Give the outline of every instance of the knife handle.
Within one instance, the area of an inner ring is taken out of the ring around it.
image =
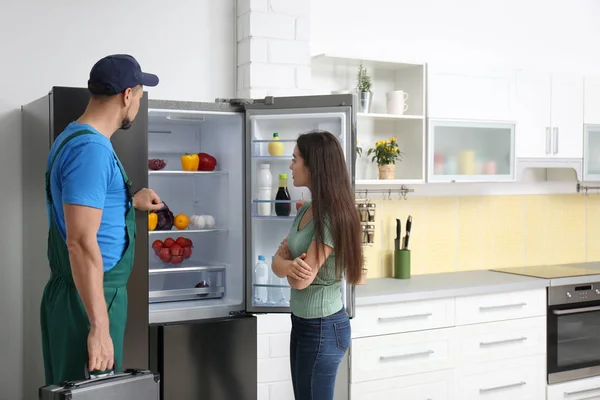
[[[396,219],[396,237],[397,239],[401,239],[401,224],[400,219]]]

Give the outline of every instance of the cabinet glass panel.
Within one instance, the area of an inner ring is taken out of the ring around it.
[[[584,181],[600,181],[600,125],[587,125],[585,128],[585,139],[584,144],[585,148],[584,159]]]
[[[430,182],[484,182],[509,181],[514,179],[514,124],[506,123],[494,123],[455,121],[430,121],[428,134],[429,140],[429,164],[428,173]]]

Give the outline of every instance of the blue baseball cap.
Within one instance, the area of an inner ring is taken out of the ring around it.
[[[113,95],[121,93],[127,89],[140,85],[153,87],[158,85],[159,79],[156,75],[142,72],[140,65],[135,58],[130,55],[124,54],[114,54],[103,58],[97,62],[91,69],[88,83],[88,87],[91,93],[101,95]]]

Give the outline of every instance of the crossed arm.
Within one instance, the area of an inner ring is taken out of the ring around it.
[[[274,257],[272,268],[275,274],[281,278],[286,277],[291,287],[300,290],[304,289],[312,283],[321,267],[333,251],[333,247],[320,243],[321,251],[317,252],[317,243],[313,240],[306,253],[295,259],[292,259],[290,251],[287,244],[287,239],[284,239]]]

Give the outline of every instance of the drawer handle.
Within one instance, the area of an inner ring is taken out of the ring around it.
[[[504,344],[519,342],[521,342],[527,340],[527,338],[525,337],[519,337],[521,338],[517,338],[488,342],[480,342],[480,347],[490,346]]]
[[[519,308],[523,307],[527,305],[527,303],[523,302],[522,303],[508,304],[504,305],[490,306],[482,306],[480,307],[480,311],[489,311],[501,309],[514,308]]]
[[[435,352],[432,350],[428,350],[428,351],[404,354],[392,356],[381,356],[380,359],[381,362],[398,360],[399,359],[411,358],[420,357],[425,357],[429,356]]]
[[[432,313],[426,313],[422,314],[418,314],[402,316],[390,317],[379,317],[377,321],[383,323],[388,322],[393,322],[401,320],[411,319],[422,318],[426,318],[432,315]]]
[[[479,389],[480,393],[486,393],[494,391],[504,390],[512,388],[519,387],[526,385],[526,382],[517,382],[519,383],[510,384],[496,387]]]
[[[586,389],[572,392],[564,392],[564,397],[588,393],[600,390],[600,386],[595,388]]]

